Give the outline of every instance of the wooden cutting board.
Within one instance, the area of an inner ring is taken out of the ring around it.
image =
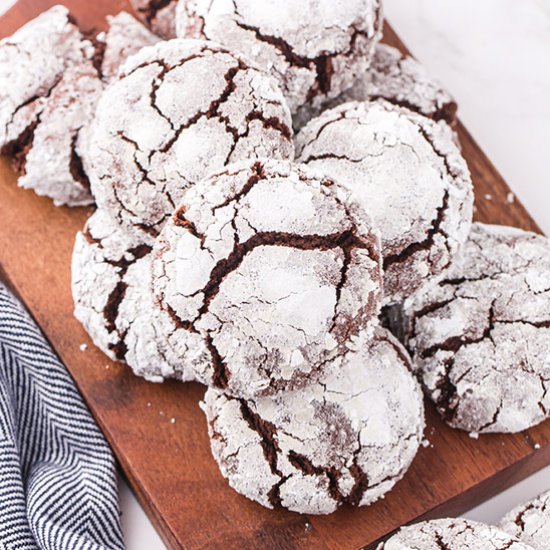
[[[427,406],[428,425],[425,434],[431,446],[421,449],[406,477],[380,503],[361,509],[346,507],[327,517],[308,517],[280,510],[267,510],[232,491],[220,474],[210,452],[205,420],[198,406],[205,389],[197,384],[151,384],[133,376],[128,368],[111,362],[95,348],[78,322],[73,318],[70,288],[70,261],[74,237],[91,212],[87,209],[55,208],[49,200],[17,187],[15,175],[5,159],[0,160],[0,273],[23,300],[69,370],[112,447],[130,484],[169,548],[260,548],[264,549],[323,548],[354,549],[370,546],[403,524],[425,518],[459,514],[550,463],[550,421],[518,435],[485,435],[474,441],[465,433],[451,430],[440,421],[431,405]],[[509,188],[462,125],[457,127],[476,188],[476,217],[479,221],[512,225],[536,231],[540,230],[519,202],[508,200]],[[127,8],[125,0],[69,0],[65,2],[85,27],[104,27],[104,15]],[[21,0],[0,19],[0,36],[6,36],[56,2],[49,0]],[[405,49],[394,33],[388,27],[385,41]],[[84,352],[79,348],[84,342],[89,347]]]

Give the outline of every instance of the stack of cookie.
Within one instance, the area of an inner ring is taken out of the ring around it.
[[[76,151],[98,208],[76,239],[73,261],[74,312],[101,350],[150,381],[198,381],[208,386],[203,405],[215,458],[234,489],[268,507],[279,506],[305,513],[330,513],[342,504],[367,505],[384,495],[407,471],[420,445],[424,424],[423,400],[415,374],[451,426],[477,432],[521,430],[547,417],[546,388],[550,366],[542,342],[549,327],[550,268],[547,239],[529,233],[472,224],[473,189],[454,131],[456,104],[417,62],[380,43],[382,22],[379,0],[354,0],[343,6],[330,0],[306,2],[184,0],[169,3],[139,2],[138,10],[152,30],[171,40],[159,40],[127,15],[118,16],[111,56],[95,43],[109,44],[115,29],[95,42],[85,38],[63,8],[54,8],[0,45],[0,54],[8,60],[11,42],[22,52],[51,40],[47,55],[66,60],[50,72],[47,86],[28,74],[17,98],[0,99],[0,113],[7,129],[4,150],[20,164],[38,145],[32,134],[46,120],[44,104],[59,116],[62,107],[52,100],[60,79],[76,64],[102,64],[97,96],[71,95],[92,102],[93,114],[75,124],[59,122],[56,132],[65,139],[58,151],[68,157]],[[62,32],[76,34],[83,61],[61,56],[42,19],[63,16]],[[30,142],[19,120],[33,105]]]

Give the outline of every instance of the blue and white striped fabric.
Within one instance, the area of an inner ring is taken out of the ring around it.
[[[124,549],[120,523],[120,513],[113,456],[69,376],[28,314],[0,282],[0,549],[12,550],[43,549],[54,550],[91,549]]]

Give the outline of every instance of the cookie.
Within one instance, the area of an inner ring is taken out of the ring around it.
[[[176,37],[176,26],[175,21],[176,13],[176,6],[179,0],[130,0],[130,3],[141,20],[156,34],[165,39],[171,39]]]
[[[4,87],[0,92],[0,141],[1,153],[10,157],[14,166],[20,175],[19,183],[22,187],[34,189],[38,194],[51,197],[57,205],[66,204],[73,206],[90,204],[92,200],[87,179],[82,169],[83,150],[78,131],[91,117],[102,88],[94,62],[95,45],[81,33],[66,8],[55,6],[21,28],[12,36],[0,41],[0,81],[10,83],[9,88]]]
[[[516,508],[507,514],[501,521],[499,527],[511,535],[516,537],[523,542],[531,546],[536,550],[548,550],[548,546],[550,539],[550,491],[548,491],[529,502]]]
[[[153,266],[153,289],[162,308],[173,317],[175,327],[184,327],[201,335],[211,353],[211,362],[197,374],[198,380],[237,396],[267,394],[304,385],[318,377],[329,363],[342,354],[353,339],[372,324],[379,310],[381,277],[378,234],[363,211],[353,203],[348,204],[341,199],[338,186],[330,180],[312,176],[306,169],[283,161],[246,161],[230,166],[191,188],[155,243]]]
[[[401,528],[398,532],[387,541],[379,545],[377,550],[510,550],[533,550],[532,548],[495,527],[464,519],[442,519],[438,520],[428,521]]]
[[[122,11],[117,16],[107,16],[108,30],[104,33],[98,34],[98,41],[104,45],[104,49],[102,55],[101,72],[104,80],[110,82],[116,77],[121,64],[129,57],[135,54],[144,47],[153,45],[159,41],[159,37],[149,31],[146,27],[127,12]]]
[[[473,204],[473,191],[468,168],[454,140],[453,132],[445,122],[437,123],[421,115],[383,100],[349,103],[327,111],[311,122],[297,135],[296,144],[298,160],[306,164],[317,173],[334,177],[352,192],[358,202],[365,208],[381,231],[384,262],[385,300],[387,304],[401,301],[432,277],[436,276],[448,268],[461,243],[466,240],[471,223]]]
[[[67,9],[57,5],[23,27],[12,36],[0,42],[0,80],[11,83],[9,90],[0,91],[0,146],[2,154],[7,155],[20,175],[19,185],[51,198],[56,205],[82,206],[93,202],[90,190],[87,153],[89,134],[89,124],[94,115],[96,106],[104,88],[104,81],[111,78],[122,58],[147,43],[144,33],[133,32],[125,37],[123,30],[131,26],[129,14],[121,14],[110,21],[111,27],[107,34],[97,37],[85,36],[79,29]]]
[[[110,212],[120,223],[155,237],[184,195],[185,190],[210,173],[236,160],[253,157],[294,158],[290,114],[276,83],[239,57],[214,44],[201,41],[176,39],[143,49],[125,64],[118,79],[109,86],[100,100],[93,127],[90,149],[92,189],[98,205]]]
[[[223,44],[233,50],[241,52],[277,78],[293,114],[300,115],[301,109],[322,105],[328,98],[334,98],[352,85],[357,76],[365,72],[369,65],[376,44],[381,36],[383,19],[380,0],[354,0],[345,2],[328,0],[309,0],[305,2],[297,2],[290,0],[267,0],[259,4],[253,0],[237,0],[231,3],[220,0],[189,0],[178,4],[176,12],[178,36],[210,39]]]
[[[367,101],[381,98],[438,121],[443,120],[452,126],[456,123],[457,104],[451,95],[431,76],[423,65],[410,56],[404,55],[397,49],[385,44],[380,44],[376,47],[370,68],[359,76],[353,85],[334,100],[330,102],[327,107],[331,108],[352,101]],[[300,128],[317,113],[312,110],[304,120],[295,122]]]
[[[143,243],[134,235],[124,232],[105,211],[98,210],[89,218],[83,231],[77,234],[72,259],[72,291],[75,304],[75,316],[83,325],[96,345],[113,360],[123,360],[127,348],[124,344],[122,331],[117,329],[120,305],[125,299],[128,288],[128,272],[136,269],[135,264],[151,252],[151,247]],[[136,317],[134,312],[131,317]]]
[[[331,513],[344,503],[359,506],[369,505],[387,493],[408,469],[419,447],[424,425],[421,391],[410,371],[410,360],[405,350],[388,331],[377,327],[372,338],[360,341],[338,361],[338,368],[317,383],[304,389],[250,401],[234,398],[214,389],[207,390],[203,406],[207,419],[213,454],[223,474],[236,491],[269,508],[280,506],[300,513],[317,514]]]
[[[185,381],[194,379],[193,368],[196,362],[209,360],[209,356],[201,339],[192,334],[175,332],[174,338],[164,338],[163,327],[172,320],[163,311],[154,307],[151,291],[150,247],[124,231],[104,211],[98,210],[89,219],[83,231],[77,234],[72,261],[72,291],[75,304],[75,316],[83,325],[96,345],[113,360],[126,362],[136,374],[154,382],[160,382],[167,378],[174,378]]]
[[[465,246],[457,257],[452,269],[435,283],[427,286],[405,302],[403,310],[407,344],[413,355],[417,371],[426,391],[450,426],[477,433],[519,432],[537,424],[550,416],[550,396],[548,392],[550,380],[550,243],[546,237],[514,228],[475,223]]]

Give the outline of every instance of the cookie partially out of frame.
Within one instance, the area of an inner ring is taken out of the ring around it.
[[[293,113],[299,117],[302,109],[308,110],[313,106],[320,106],[330,98],[334,98],[353,84],[356,78],[368,69],[375,47],[380,38],[383,20],[380,0],[348,0],[344,3],[331,0],[310,0],[306,2],[298,2],[294,0],[238,0],[231,2],[220,0],[187,0],[179,3],[176,10],[178,35],[182,37],[204,38],[218,42],[235,51],[240,52],[277,79]]]
[[[423,406],[420,388],[410,371],[410,359],[404,349],[388,331],[377,327],[373,336],[357,342],[345,355],[330,375],[303,389],[248,401],[231,397],[213,388],[207,391],[203,408],[207,417],[213,454],[223,474],[235,490],[267,507],[281,506],[300,513],[317,514],[331,513],[343,504],[365,506],[383,497],[405,473],[419,448],[424,425]]]
[[[84,35],[66,8],[55,6],[21,28],[12,36],[0,41],[0,80],[11,84],[0,91],[0,151],[9,157],[19,174],[19,185],[51,198],[56,205],[82,206],[92,203],[88,172],[88,126],[94,115],[96,106],[104,88],[104,83],[114,75],[122,59],[150,42],[147,30],[127,13],[110,18],[110,29],[97,37]],[[135,29],[129,35],[125,34],[128,28]],[[142,30],[135,31],[137,24]]]
[[[523,542],[530,545],[536,550],[548,550],[550,542],[550,491],[547,491],[536,498],[516,508],[507,514],[501,521],[499,525],[501,529],[516,537]]]
[[[434,284],[428,285],[404,304],[405,337],[415,360],[415,367],[427,393],[434,402],[445,420],[453,427],[479,433],[500,432],[519,432],[537,424],[550,416],[550,396],[548,392],[550,381],[550,243],[546,237],[514,228],[475,223],[464,249],[458,255],[452,269]]]
[[[358,202],[370,215],[381,231],[384,261],[385,302],[390,303],[402,301],[428,280],[447,269],[460,246],[466,239],[472,221],[473,192],[469,171],[457,145],[452,130],[445,122],[440,123],[384,100],[368,102],[354,102],[345,104],[325,112],[302,129],[296,139],[298,160],[308,165],[315,173],[335,178],[350,191]]]
[[[294,158],[290,115],[282,94],[274,81],[238,56],[215,44],[202,41],[176,39],[143,49],[124,65],[118,79],[109,86],[100,100],[92,129],[90,152],[92,189],[98,206],[105,209],[123,225],[149,235],[151,242],[183,197],[186,190],[211,172],[234,161],[261,156],[276,158]]]
[[[424,522],[401,528],[395,535],[385,542],[380,544],[377,550],[522,550],[533,550],[533,548],[495,527],[476,522],[463,519],[443,519]]]
[[[320,376],[327,365],[343,354],[352,339],[374,323],[379,310],[381,293],[379,238],[368,217],[357,205],[343,201],[339,188],[333,181],[313,176],[305,168],[284,161],[260,160],[234,164],[202,181],[189,190],[154,245],[153,286],[159,305],[173,317],[173,330],[182,327],[201,336],[211,353],[211,362],[196,375],[199,380],[234,395],[250,397],[305,385]]]

